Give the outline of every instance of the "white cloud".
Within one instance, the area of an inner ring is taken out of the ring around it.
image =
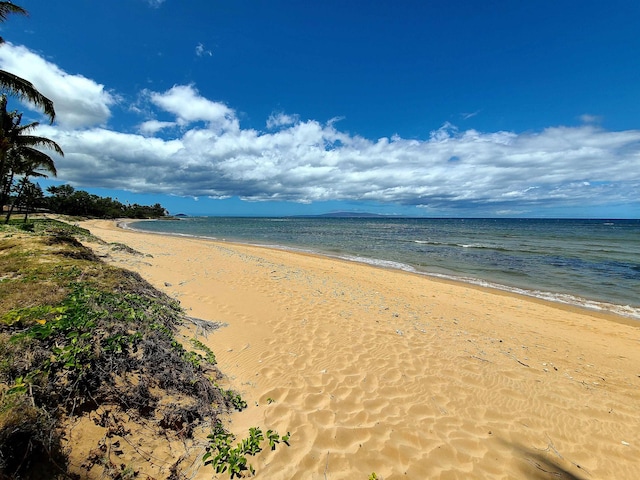
[[[0,48],[0,67],[30,81],[41,93],[53,101],[56,109],[56,122],[65,128],[81,128],[105,124],[111,116],[110,107],[117,103],[117,98],[105,90],[104,86],[93,81],[81,75],[75,75],[69,74],[23,46],[16,46],[10,43],[5,43]]]
[[[211,50],[207,50],[202,43],[200,43],[195,47],[195,52],[198,57],[207,56],[211,56],[213,55]]]
[[[279,130],[267,133],[238,128],[235,113],[224,105],[201,98],[191,86],[177,86],[164,93],[149,93],[149,98],[157,105],[174,114],[181,123],[205,121],[205,127],[187,127],[178,139],[166,140],[117,133],[102,129],[83,132],[61,132],[52,128],[47,132],[65,148],[66,157],[59,162],[60,176],[82,184],[188,196],[239,197],[252,200],[287,200],[305,203],[324,200],[359,200],[423,206],[427,208],[458,208],[492,206],[497,211],[522,211],[523,207],[551,205],[594,205],[609,202],[635,202],[640,184],[640,131],[610,132],[591,126],[550,128],[532,133],[461,131],[447,123],[424,141],[403,139],[397,136],[374,141],[340,132],[334,126],[312,121],[291,123],[295,117],[283,114],[271,117],[271,126],[281,125]],[[147,134],[170,124],[161,122],[147,122]]]
[[[337,123],[345,119],[347,117],[341,116],[334,116],[329,120],[327,121],[327,125],[331,127],[332,127]]]
[[[177,122],[181,125],[187,125],[196,122],[202,121],[207,123],[211,129],[218,131],[237,131],[239,127],[235,112],[222,103],[211,101],[200,96],[197,90],[191,85],[176,85],[169,90],[163,93],[151,92],[147,92],[151,102],[158,107],[176,116]]]
[[[154,120],[148,120],[139,125],[138,129],[142,134],[147,135],[153,135],[164,129],[171,128],[176,126],[176,122],[166,122]]]
[[[338,130],[337,118],[325,123],[313,120],[301,121],[297,114],[274,113],[266,120],[267,132],[241,128],[236,112],[225,104],[204,98],[193,85],[177,85],[163,92],[145,91],[135,109],[147,118],[138,126],[140,134],[122,133],[101,127],[109,117],[109,108],[116,100],[103,86],[85,77],[69,75],[22,47],[0,46],[0,65],[34,80],[39,88],[54,99],[61,120],[58,126],[43,126],[38,132],[60,143],[66,156],[56,160],[59,179],[79,185],[196,197],[209,196],[219,198],[234,196],[252,200],[286,200],[304,203],[325,200],[346,200],[415,205],[430,211],[485,208],[497,212],[533,211],[544,206],[564,207],[630,203],[637,204],[640,187],[640,130],[608,131],[591,124],[574,127],[551,127],[534,133],[464,131],[447,122],[424,140],[404,139],[397,135],[373,140]]]
[[[460,114],[463,120],[466,120],[472,118],[476,116],[480,113],[480,110],[478,110],[474,112],[468,112],[462,113]]]
[[[138,192],[162,190],[170,193],[164,184],[175,168],[175,157],[183,145],[178,141],[167,141],[133,134],[121,133],[101,128],[78,130],[62,130],[58,127],[45,125],[39,127],[38,133],[59,142],[65,152],[65,157],[56,160],[56,164],[64,173],[58,172],[60,179],[82,185],[129,189]],[[117,182],[123,182],[119,188]]]
[[[266,125],[268,129],[273,129],[281,127],[295,124],[299,122],[299,115],[289,115],[282,113],[272,113],[267,120]]]
[[[435,141],[442,142],[446,141],[456,135],[458,131],[457,127],[449,122],[445,122],[439,129],[434,131],[430,132],[430,136],[431,140]]]
[[[602,117],[596,115],[588,114],[584,114],[579,116],[580,121],[587,124],[596,124],[601,122],[602,121]]]

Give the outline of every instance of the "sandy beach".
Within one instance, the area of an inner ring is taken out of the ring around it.
[[[381,479],[555,478],[638,479],[640,471],[640,326],[634,321],[429,277],[300,253],[191,238],[141,233],[118,228],[115,222],[94,220],[80,223],[103,241],[123,243],[144,255],[111,250],[104,260],[137,272],[157,288],[179,300],[189,316],[227,324],[201,340],[213,350],[229,385],[243,396],[250,408],[228,417],[228,429],[243,437],[251,426],[291,433],[291,444],[252,458],[257,479],[367,479],[373,471]],[[193,478],[213,478],[212,468],[202,466]]]

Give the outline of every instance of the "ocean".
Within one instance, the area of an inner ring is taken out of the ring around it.
[[[528,219],[450,219],[374,217],[368,218],[289,217],[279,218],[188,217],[174,221],[138,221],[129,226],[139,230],[201,237],[308,252],[486,286],[558,302],[612,312],[640,320],[640,220]]]

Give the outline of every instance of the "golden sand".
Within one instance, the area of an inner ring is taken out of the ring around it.
[[[124,243],[147,256],[112,251],[106,260],[139,273],[153,285],[179,300],[190,316],[228,324],[201,340],[215,351],[220,369],[227,375],[228,384],[243,396],[250,408],[230,416],[228,427],[242,437],[251,426],[291,433],[291,445],[249,459],[257,471],[255,479],[367,479],[373,471],[381,479],[553,478],[640,479],[640,326],[588,311],[568,308],[523,297],[423,276],[305,254],[191,238],[141,233],[117,228],[114,222],[88,221],[81,225],[105,241]],[[213,478],[212,468],[202,466],[194,478]]]

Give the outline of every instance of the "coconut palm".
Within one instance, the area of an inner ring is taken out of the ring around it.
[[[14,183],[15,177],[46,176],[39,171],[44,171],[56,175],[55,163],[51,157],[38,149],[41,148],[49,149],[61,156],[65,155],[59,145],[54,141],[44,137],[28,134],[38,126],[38,121],[25,125],[20,125],[23,116],[17,112],[6,112],[6,102],[0,101],[0,129],[3,134],[0,138],[0,205],[4,205],[9,200]],[[10,220],[11,208],[6,220]]]
[[[28,142],[32,141],[36,144],[43,144],[47,143],[52,144],[52,146],[58,154],[62,154],[62,150],[53,141],[41,137],[25,136],[23,139],[25,143],[12,149],[9,155],[11,160],[11,167],[3,183],[2,195],[5,200],[8,200],[13,189],[16,195],[8,211],[4,223],[8,223],[15,207],[20,204],[25,189],[30,183],[29,178],[34,177],[47,178],[48,176],[43,170],[55,176],[57,174],[53,159],[48,155],[28,145]],[[14,179],[16,176],[21,177],[17,184],[14,188]]]
[[[27,167],[22,178],[18,182],[17,186],[15,188],[16,193],[15,198],[10,207],[5,218],[5,224],[8,223],[16,207],[22,205],[25,216],[24,217],[24,221],[26,222],[28,216],[29,210],[33,204],[36,190],[37,185],[32,183],[29,178],[34,177],[47,178],[47,175],[38,171],[39,166],[34,164]],[[42,196],[42,192],[40,188],[40,196]]]
[[[34,183],[24,177],[20,182],[20,188],[21,192],[20,195],[19,204],[22,208],[24,212],[24,217],[23,222],[26,223],[28,219],[28,213],[38,206],[41,206],[44,200],[43,192],[38,183]]]
[[[17,97],[21,100],[29,101],[39,108],[42,108],[43,112],[49,117],[51,123],[53,123],[55,116],[55,109],[52,101],[43,95],[34,87],[32,83],[18,76],[4,70],[0,70],[0,92],[10,94]],[[0,22],[4,22],[10,14],[28,15],[27,11],[11,2],[5,1],[0,1]],[[0,36],[0,46],[5,40]]]

